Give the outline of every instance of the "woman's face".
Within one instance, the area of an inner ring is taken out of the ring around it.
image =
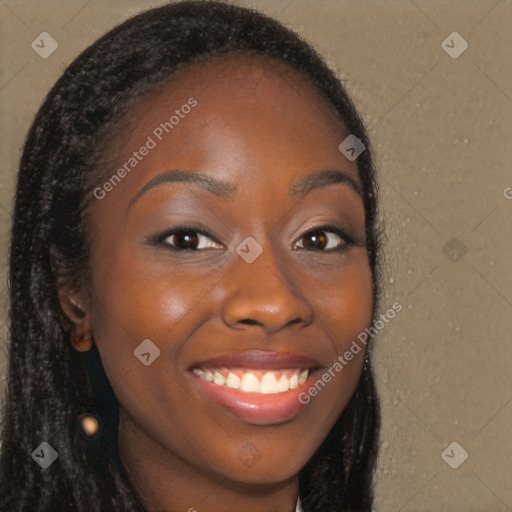
[[[89,316],[92,334],[120,407],[119,444],[122,458],[130,464],[174,469],[192,474],[248,483],[275,483],[294,477],[318,448],[351,398],[361,374],[363,349],[307,403],[308,390],[347,351],[359,333],[371,324],[373,303],[371,272],[365,245],[365,220],[363,199],[350,183],[360,184],[356,164],[345,158],[338,147],[348,134],[333,117],[330,108],[301,76],[286,68],[257,59],[232,57],[208,63],[196,64],[137,105],[127,116],[132,128],[123,133],[107,155],[111,164],[90,208],[92,282],[90,288]],[[102,186],[115,174],[110,186]]]

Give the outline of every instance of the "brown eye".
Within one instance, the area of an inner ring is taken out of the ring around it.
[[[211,235],[203,233],[196,229],[190,228],[177,228],[167,232],[164,236],[160,238],[161,242],[175,251],[197,251],[205,249],[218,248],[222,248],[222,245],[216,242]]]
[[[173,244],[177,249],[186,250],[196,250],[199,242],[199,238],[198,233],[190,230],[188,231],[182,231],[172,235],[168,238],[173,238]]]
[[[304,238],[305,242],[303,243],[303,247],[308,250],[322,250],[326,247],[328,242],[327,237],[323,231],[314,231],[307,234]]]
[[[342,231],[336,228],[321,227],[310,231],[303,235],[296,246],[300,249],[312,251],[321,251],[328,252],[332,250],[335,251],[342,251],[350,245],[351,241],[348,237],[344,236]]]

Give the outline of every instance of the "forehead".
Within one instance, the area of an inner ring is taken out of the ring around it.
[[[321,93],[305,76],[281,61],[259,54],[236,54],[210,57],[206,60],[190,64],[162,83],[147,97],[141,100],[136,111],[149,114],[156,109],[165,107],[166,103],[180,100],[184,94],[190,96],[194,94],[196,98],[201,99],[212,107],[223,105],[225,112],[229,111],[229,104],[239,109],[241,101],[247,110],[252,109],[264,110],[271,107],[283,110],[296,107],[301,104],[301,111],[314,122],[318,116],[331,125],[333,129],[343,129],[343,124],[332,105],[325,99]],[[304,108],[307,103],[310,108]]]
[[[140,188],[153,174],[172,168],[205,171],[233,182],[262,178],[285,179],[324,169],[340,168],[358,181],[357,165],[343,158],[337,146],[348,135],[334,108],[307,79],[295,70],[280,62],[258,55],[230,55],[191,64],[143,98],[130,110],[109,152],[111,160],[110,172],[127,159],[151,137],[156,145],[130,175],[131,186]],[[193,108],[183,108],[192,101],[196,104]]]

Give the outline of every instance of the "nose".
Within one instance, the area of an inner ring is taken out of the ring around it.
[[[294,324],[306,326],[312,322],[313,316],[313,309],[304,297],[300,295],[300,289],[291,275],[292,271],[284,266],[284,262],[279,260],[267,243],[260,256],[253,263],[248,263],[238,256],[228,276],[227,292],[222,303],[221,312],[224,322],[231,327],[237,329],[243,329],[247,326],[260,326],[268,334],[278,331],[287,326]]]

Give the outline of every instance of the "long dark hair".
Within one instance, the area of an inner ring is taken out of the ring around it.
[[[18,175],[11,236],[9,284],[10,302],[10,333],[8,379],[4,409],[0,463],[0,509],[7,511],[107,511],[111,510],[140,511],[144,509],[124,471],[117,454],[117,405],[102,369],[97,352],[78,353],[72,346],[58,301],[50,247],[55,247],[62,267],[77,280],[88,268],[89,254],[84,215],[92,184],[99,179],[98,152],[106,133],[112,132],[131,104],[190,63],[229,53],[259,54],[286,64],[306,77],[332,106],[334,114],[367,146],[356,162],[363,188],[368,253],[374,284],[374,319],[380,302],[380,257],[381,235],[377,219],[377,188],[370,144],[364,126],[340,81],[308,43],[276,21],[253,10],[217,2],[185,1],[153,9],[131,18],[99,39],[73,62],[51,90],[37,114],[26,140]],[[370,511],[373,499],[372,481],[377,457],[380,416],[371,363],[368,359],[353,397],[321,447],[300,473],[300,494],[305,511]],[[85,411],[96,413],[103,425],[100,435],[90,441],[79,433],[77,417]],[[30,455],[45,440],[58,452],[58,460],[44,471]]]

